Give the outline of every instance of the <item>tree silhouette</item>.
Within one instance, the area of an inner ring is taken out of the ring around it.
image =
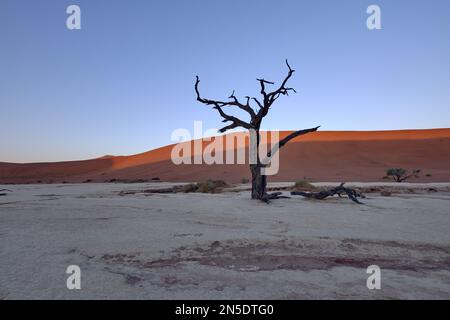
[[[261,100],[255,97],[245,96],[247,102],[243,103],[239,101],[233,92],[229,97],[229,101],[212,100],[201,97],[199,90],[199,76],[196,77],[195,88],[197,96],[197,101],[210,106],[218,111],[224,122],[229,124],[218,130],[223,133],[231,129],[241,127],[255,133],[256,141],[256,163],[249,164],[252,176],[252,199],[258,199],[267,202],[271,199],[280,198],[280,193],[268,194],[266,189],[267,181],[266,175],[262,174],[262,170],[268,163],[259,157],[260,143],[260,129],[263,118],[266,117],[273,103],[281,96],[288,96],[290,92],[296,92],[294,88],[287,87],[287,83],[295,71],[290,66],[286,59],[286,64],[288,68],[288,73],[278,88],[271,92],[267,92],[266,85],[273,85],[276,83],[261,79],[257,79],[260,85]],[[316,131],[320,126],[314,128],[299,130],[292,133],[280,140],[277,146],[267,153],[268,158],[272,157],[278,150],[295,137]],[[224,107],[236,107],[248,113],[250,117],[250,121],[244,121],[224,111]],[[256,104],[256,109],[250,105]]]

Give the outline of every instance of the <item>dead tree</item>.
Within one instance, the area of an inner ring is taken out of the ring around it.
[[[280,193],[268,194],[266,189],[267,181],[266,175],[262,174],[262,170],[268,163],[259,157],[260,139],[260,129],[263,118],[268,114],[269,110],[273,104],[280,96],[284,95],[288,96],[290,92],[296,92],[293,88],[287,87],[287,83],[295,71],[290,66],[286,59],[286,64],[288,68],[288,74],[277,89],[267,93],[266,86],[276,84],[264,79],[257,79],[260,85],[260,90],[261,98],[246,96],[246,103],[239,101],[234,92],[229,97],[229,101],[212,100],[201,97],[199,90],[199,76],[196,77],[195,89],[197,96],[197,101],[216,109],[222,118],[224,123],[230,123],[218,130],[221,134],[231,129],[240,127],[249,130],[254,130],[256,138],[256,163],[250,164],[250,168],[252,177],[252,199],[258,199],[267,202],[271,199],[280,198]],[[319,127],[296,131],[279,141],[278,148],[270,150],[267,155],[269,158],[292,139],[301,135],[316,131]],[[249,121],[244,121],[230,114],[223,109],[226,107],[233,107],[238,108],[249,114]]]
[[[324,190],[319,192],[312,192],[292,191],[290,195],[299,195],[304,197],[311,198],[319,200],[322,200],[328,197],[333,196],[337,194],[340,197],[342,197],[342,194],[347,194],[348,198],[357,203],[362,204],[357,198],[359,197],[364,198],[366,197],[354,189],[344,187],[345,182],[340,184],[340,185],[334,188],[328,190]]]

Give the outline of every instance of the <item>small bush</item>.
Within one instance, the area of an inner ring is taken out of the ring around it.
[[[193,183],[181,186],[181,192],[188,193],[192,192],[196,192],[198,190],[198,186],[195,184],[191,184]]]
[[[428,173],[427,175],[426,173],[426,177],[432,177],[432,174]]]
[[[249,179],[245,178],[244,177],[241,181],[242,184],[246,184],[250,182]]]
[[[210,180],[210,179],[204,182],[197,183],[197,192],[204,193],[216,193],[221,192],[224,188],[228,186],[227,183],[222,180]]]
[[[221,192],[224,188],[228,187],[228,184],[222,180],[212,180],[210,179],[204,182],[193,183],[182,185],[175,186],[171,188],[167,189],[161,189],[158,191],[168,191],[176,193],[180,192],[183,193],[217,193]],[[156,192],[153,189],[152,192]]]
[[[316,190],[318,189],[307,180],[303,179],[303,180],[296,181],[294,185],[293,189],[299,191],[307,190],[308,191]]]
[[[418,178],[419,177],[420,169],[414,169],[409,175],[406,169],[400,168],[391,168],[386,171],[386,175],[389,177],[393,178],[396,182],[401,182],[406,180],[412,177]]]

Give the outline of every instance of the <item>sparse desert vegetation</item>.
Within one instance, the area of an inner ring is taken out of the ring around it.
[[[216,193],[221,192],[224,188],[228,187],[228,185],[225,181],[221,180],[214,180],[208,179],[207,181],[199,183],[196,184],[197,188],[196,192],[205,193]]]
[[[385,178],[388,179],[390,178],[395,180],[397,182],[402,182],[407,180],[411,178],[418,178],[421,170],[419,169],[413,169],[409,174],[406,169],[400,168],[391,168],[386,170],[386,174]]]
[[[318,189],[318,188],[311,184],[311,182],[305,179],[302,179],[295,182],[293,187],[293,191],[314,191]]]
[[[122,192],[122,195],[140,193],[218,193],[222,192],[225,188],[229,188],[231,186],[222,180],[217,180],[209,179],[203,182],[175,185],[168,187],[156,188],[148,189],[141,191],[132,190]]]

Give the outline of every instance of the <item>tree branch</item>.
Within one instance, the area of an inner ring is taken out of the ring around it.
[[[244,127],[242,128],[250,129],[254,127],[251,123],[253,122],[256,117],[255,112],[251,108],[248,103],[245,105],[241,104],[234,95],[234,90],[230,97],[228,97],[234,101],[229,102],[225,102],[221,101],[206,99],[201,97],[198,86],[200,81],[198,76],[196,76],[195,90],[197,97],[197,101],[207,105],[212,105],[214,109],[218,110],[219,114],[224,118],[224,122],[230,121],[233,123],[220,129],[219,132],[224,132],[230,129],[238,127]],[[224,112],[222,108],[226,106],[236,106],[248,112],[252,119],[250,123],[244,121],[236,117],[230,115]]]
[[[279,148],[281,148],[282,147],[292,139],[298,136],[303,135],[308,133],[317,131],[320,126],[318,126],[313,128],[300,130],[294,132],[285,137],[284,139],[280,140],[279,144]]]
[[[313,128],[300,130],[294,132],[290,134],[283,139],[279,141],[276,145],[272,147],[271,151],[267,155],[269,158],[277,152],[282,147],[294,138],[308,133],[317,131],[320,126],[318,126]]]
[[[263,101],[263,105],[259,104],[260,108],[256,116],[256,123],[259,124],[263,121],[262,120],[267,114],[270,108],[274,101],[278,99],[280,95],[289,95],[289,91],[296,92],[294,88],[286,87],[287,82],[292,76],[295,71],[290,66],[286,58],[286,64],[288,68],[288,74],[282,82],[281,86],[276,90],[272,92],[267,93],[265,89],[265,84],[269,84],[273,85],[275,82],[270,82],[263,79],[257,79],[260,83],[261,89],[261,93],[264,99]]]
[[[344,192],[348,197],[350,199],[356,203],[364,204],[357,199],[358,197],[365,198],[365,196],[359,192],[353,189],[344,187],[345,182],[340,184],[340,185],[334,188],[328,190],[324,190],[319,192],[314,192],[292,191],[290,195],[298,195],[309,198],[320,200],[322,200],[328,197],[333,196],[337,194],[340,198]]]
[[[230,96],[229,99],[233,99],[233,102],[224,103],[224,107],[226,105],[232,105],[236,106],[250,114],[252,122],[256,117],[256,114],[249,104],[249,100],[248,96],[247,102],[245,105],[239,102],[235,95],[234,94],[234,90],[233,92]]]
[[[273,85],[276,83],[261,79],[257,79],[260,84],[260,92],[264,99],[261,101],[254,97],[245,96],[247,100],[245,104],[239,101],[235,95],[234,90],[229,97],[230,101],[223,101],[206,99],[201,97],[199,90],[199,76],[196,77],[195,89],[198,101],[204,104],[213,106],[214,109],[218,110],[219,114],[224,118],[224,122],[233,122],[219,130],[219,132],[224,132],[232,128],[241,127],[248,129],[254,129],[259,130],[263,119],[267,114],[272,104],[282,95],[289,95],[289,91],[296,92],[294,88],[286,87],[287,83],[295,71],[291,67],[286,58],[286,65],[288,69],[288,73],[277,90],[268,93],[266,89],[266,85]],[[222,107],[235,106],[247,112],[250,116],[250,121],[246,122],[236,117],[230,115],[225,112]],[[281,147],[291,139],[302,134],[317,130],[317,128],[311,128],[313,129],[301,130],[296,132],[281,141],[279,147]],[[250,100],[253,100],[258,105],[259,109],[257,112],[250,106]],[[275,154],[272,151],[271,154]]]

